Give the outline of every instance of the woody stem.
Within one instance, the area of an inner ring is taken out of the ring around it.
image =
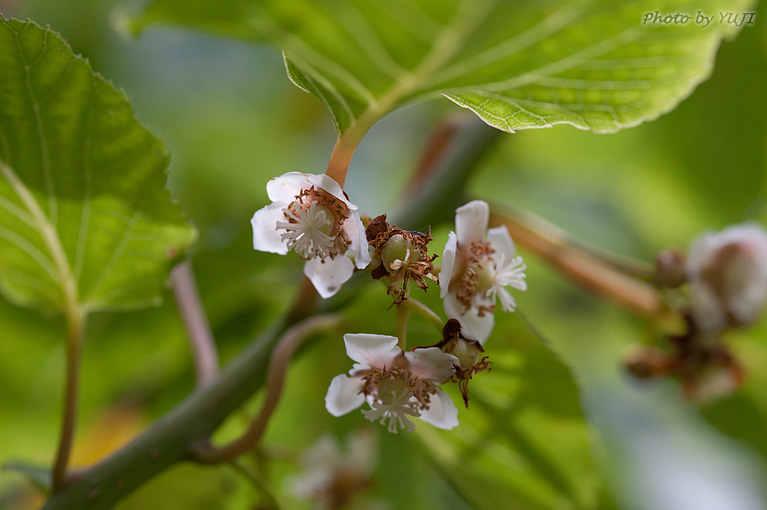
[[[516,242],[538,256],[563,276],[595,295],[608,299],[639,315],[655,319],[667,319],[668,315],[662,296],[659,290],[627,271],[621,269],[575,243],[558,228],[541,219],[525,213],[509,213],[505,208],[503,213],[499,213],[493,208],[490,221],[491,225],[504,225]]]
[[[257,445],[264,433],[267,425],[280,400],[286,374],[292,358],[295,352],[304,341],[320,331],[335,328],[340,324],[340,318],[336,315],[320,315],[309,318],[287,330],[280,339],[271,355],[266,384],[266,397],[260,411],[247,430],[240,438],[225,446],[218,448],[209,444],[199,445],[191,449],[190,453],[193,459],[201,463],[214,464],[229,461],[251,450]]]

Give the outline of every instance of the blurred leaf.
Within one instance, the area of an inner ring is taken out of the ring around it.
[[[12,302],[56,312],[77,306],[89,311],[112,308],[136,307],[156,302],[173,258],[183,251],[193,239],[193,233],[167,192],[165,170],[169,158],[161,142],[136,121],[126,96],[91,70],[87,61],[75,56],[60,35],[32,23],[0,18],[0,210],[0,289]]]
[[[334,0],[318,4],[310,0],[232,0],[223,7],[217,2],[174,0],[155,0],[129,27],[135,32],[156,21],[178,23],[249,40],[268,39],[284,51],[289,78],[299,87],[321,99],[331,111],[339,134],[349,130],[360,136],[380,118],[402,105],[442,95],[471,110],[490,125],[506,131],[564,124],[606,133],[648,121],[670,110],[711,72],[714,54],[722,38],[736,33],[735,25],[713,23],[704,29],[692,20],[685,24],[643,23],[643,16],[661,7],[664,14],[701,11],[713,16],[721,10],[742,11],[751,3],[746,0],[681,0],[662,3],[652,1],[614,2],[609,0],[555,1],[523,3],[498,0],[365,2],[358,0]]]
[[[26,476],[38,489],[45,493],[49,493],[51,488],[51,476],[49,468],[22,462],[9,462],[2,465],[3,470],[14,471]]]
[[[474,508],[539,510],[596,508],[600,494],[600,476],[591,452],[590,430],[581,411],[578,389],[567,367],[517,319],[498,317],[500,323],[495,330],[504,334],[495,334],[485,347],[493,363],[491,372],[477,375],[470,385],[470,408],[459,413],[460,425],[451,432],[423,426],[417,428],[417,434],[441,470],[456,489]]]

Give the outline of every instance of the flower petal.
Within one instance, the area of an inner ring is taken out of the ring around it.
[[[454,294],[451,293],[444,297],[444,310],[448,318],[455,318],[461,323],[462,329],[462,334],[468,339],[476,340],[483,344],[491,334],[494,326],[494,314],[490,312],[485,312],[483,316],[479,316],[475,308],[472,308],[465,312],[462,304],[458,302]]]
[[[510,235],[506,226],[502,226],[489,229],[487,235],[487,240],[495,251],[497,253],[493,256],[497,258],[499,255],[503,255],[504,259],[507,263],[513,260],[516,252],[515,245]]]
[[[456,232],[458,242],[462,245],[467,245],[473,242],[482,242],[488,225],[489,215],[489,207],[487,203],[479,200],[474,200],[460,207],[456,211]]]
[[[332,380],[325,398],[326,408],[333,416],[338,417],[344,415],[362,405],[365,399],[364,395],[360,392],[362,388],[362,382],[360,378],[352,377],[342,374],[340,374]]]
[[[322,298],[326,299],[332,296],[341,288],[342,284],[351,278],[354,269],[354,265],[348,257],[341,255],[333,259],[329,258],[322,260],[318,258],[313,258],[307,261],[304,267],[304,273],[311,281],[315,288]]]
[[[390,364],[395,357],[399,355],[402,351],[398,346],[398,339],[392,336],[372,334],[345,334],[344,339],[347,355],[353,360],[367,367],[381,368]]]
[[[441,262],[442,262],[439,277],[440,297],[444,298],[447,295],[452,274],[455,263],[457,248],[457,238],[455,233],[450,232],[443,252]]]
[[[365,269],[372,260],[369,251],[369,245],[366,238],[365,229],[357,212],[352,212],[349,218],[346,219],[342,227],[349,237],[350,243],[349,251],[353,254],[357,268],[361,269]]]
[[[697,327],[706,332],[712,332],[719,331],[726,326],[727,320],[723,306],[713,291],[702,280],[696,280],[691,283],[692,314],[695,320]]]
[[[285,255],[289,252],[286,244],[282,239],[280,233],[276,227],[277,221],[285,221],[283,209],[288,205],[283,202],[276,202],[262,208],[255,213],[251,220],[253,232],[253,245],[255,250]]]
[[[427,380],[437,384],[441,384],[450,378],[454,374],[453,365],[460,365],[460,361],[454,356],[443,352],[437,347],[429,347],[429,348],[417,349],[404,353],[410,364],[409,366],[413,375],[423,380]]]
[[[340,200],[352,211],[356,211],[358,207],[350,202],[346,196],[341,186],[333,179],[325,174],[306,174],[309,183],[328,192]]]
[[[278,177],[269,180],[266,186],[267,194],[270,200],[274,202],[284,202],[287,204],[293,202],[303,189],[308,189],[312,185],[309,180],[310,174],[298,172],[289,172]]]
[[[459,424],[457,416],[458,410],[449,395],[441,389],[438,388],[436,392],[431,399],[429,408],[421,413],[421,419],[434,426],[441,429],[449,430],[455,427]]]

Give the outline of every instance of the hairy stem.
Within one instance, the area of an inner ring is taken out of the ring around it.
[[[665,310],[661,293],[653,286],[623,272],[573,243],[559,229],[541,220],[518,214],[499,214],[494,207],[490,222],[492,226],[505,225],[514,240],[545,261],[566,278],[594,294],[612,301],[637,314],[655,319],[663,317]]]
[[[442,332],[445,322],[439,315],[424,304],[419,301],[409,297],[403,304],[416,313],[425,319],[431,324],[436,327],[439,332]]]
[[[184,261],[177,265],[173,270],[171,274],[172,285],[177,302],[188,333],[195,366],[198,384],[203,384],[213,379],[217,375],[219,367],[219,360],[215,342],[202,305],[192,269],[190,261]]]
[[[59,442],[52,475],[53,491],[59,491],[66,484],[67,470],[71,453],[76,424],[77,406],[79,390],[79,377],[82,342],[86,325],[86,314],[77,308],[69,312],[67,322],[66,371],[66,376],[62,425]]]
[[[338,315],[321,315],[309,318],[287,330],[278,342],[272,353],[266,384],[266,398],[259,413],[253,421],[247,431],[238,439],[223,447],[218,448],[208,445],[193,449],[191,453],[194,460],[202,463],[213,464],[230,461],[251,450],[257,445],[264,433],[267,425],[280,400],[286,374],[295,351],[307,338],[320,331],[335,328],[341,323]]]

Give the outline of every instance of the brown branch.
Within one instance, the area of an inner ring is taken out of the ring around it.
[[[298,347],[308,338],[320,331],[337,327],[341,323],[338,315],[321,315],[308,318],[287,330],[280,339],[271,356],[266,385],[266,398],[259,413],[246,431],[241,437],[225,446],[218,448],[208,444],[190,449],[193,459],[201,463],[212,464],[230,461],[251,450],[257,445],[264,433],[267,425],[280,400],[286,374],[293,356]]]
[[[539,257],[565,277],[593,294],[612,301],[633,312],[646,317],[659,318],[664,315],[665,309],[661,293],[657,288],[619,270],[615,267],[574,243],[558,228],[539,218],[520,214],[506,213],[500,214],[497,209],[491,207],[490,224],[494,226],[505,225],[515,242]]]

